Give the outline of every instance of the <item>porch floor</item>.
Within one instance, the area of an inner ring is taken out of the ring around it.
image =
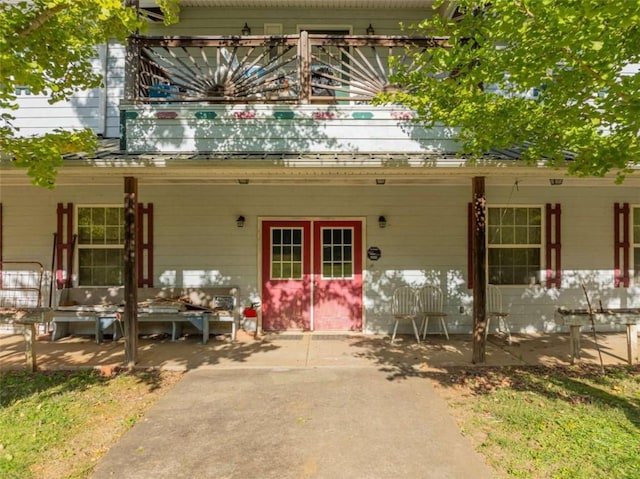
[[[453,335],[449,341],[439,336],[430,336],[418,345],[412,335],[399,336],[392,345],[388,336],[362,335],[267,334],[259,338],[240,330],[237,342],[231,342],[228,336],[215,336],[204,346],[198,336],[185,337],[175,342],[164,336],[140,338],[137,366],[141,368],[157,368],[169,370],[187,370],[199,368],[239,369],[244,368],[280,368],[357,367],[369,366],[409,374],[455,367],[471,367],[472,343],[470,335]],[[91,336],[70,336],[51,343],[48,335],[40,335],[36,343],[37,367],[43,370],[68,369],[92,367],[109,369],[121,366],[124,360],[124,342],[108,340],[97,346]],[[489,336],[486,351],[486,366],[530,365],[569,365],[572,357],[569,334],[542,334],[522,336],[514,335],[512,344],[508,344],[503,337]],[[24,343],[22,334],[0,335],[0,371],[25,369]],[[627,365],[627,346],[625,333],[602,333],[597,336],[604,365]],[[599,364],[598,352],[592,335],[584,333],[581,337],[582,349],[579,363]]]

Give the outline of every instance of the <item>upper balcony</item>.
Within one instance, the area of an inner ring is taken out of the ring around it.
[[[350,36],[320,35],[303,32],[299,35],[230,37],[148,37],[138,36],[131,39],[131,67],[128,71],[126,101],[131,103],[190,103],[229,104],[233,103],[288,104],[367,104],[379,93],[395,88],[389,80],[393,65],[410,65],[413,60],[412,52],[444,46],[444,39],[354,35]]]
[[[449,141],[441,129],[426,130],[406,125],[413,115],[401,106],[378,107],[371,104],[378,93],[392,91],[398,88],[389,79],[399,64],[411,68],[415,52],[446,46],[445,40],[436,38],[370,35],[333,35],[311,34],[304,31],[297,35],[265,36],[131,37],[125,94],[121,107],[122,149],[132,152],[167,151],[335,152],[426,151],[443,150],[442,141]]]

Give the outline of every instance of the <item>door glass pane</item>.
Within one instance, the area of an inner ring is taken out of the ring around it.
[[[351,228],[324,228],[322,234],[323,244],[321,249],[322,253],[322,275],[323,279],[328,279],[353,278],[353,260],[352,256],[353,246],[353,233]]]
[[[272,228],[271,237],[272,242],[271,247],[272,252],[271,263],[271,279],[302,279],[303,266],[302,249],[303,234],[301,228]]]

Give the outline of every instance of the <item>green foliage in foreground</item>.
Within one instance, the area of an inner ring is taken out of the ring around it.
[[[62,165],[62,155],[71,151],[92,151],[96,146],[95,136],[90,129],[74,131],[55,130],[44,136],[24,138],[14,125],[11,111],[19,109],[15,89],[27,87],[30,93],[48,95],[51,103],[68,99],[74,92],[99,87],[102,83],[102,77],[94,71],[92,63],[96,56],[96,46],[112,41],[124,41],[129,34],[144,28],[145,24],[135,8],[120,0],[31,0],[27,2],[0,2],[0,159],[10,159],[15,166],[25,168],[34,185],[54,188],[57,169]],[[177,22],[179,11],[179,0],[155,0],[165,15],[165,24]]]
[[[610,369],[604,377],[592,371],[536,368],[532,369],[510,369],[492,372],[482,378],[476,377],[471,380],[477,393],[466,406],[474,410],[464,428],[469,432],[480,431],[484,437],[480,449],[496,468],[515,478],[547,478],[588,479],[606,477],[621,479],[637,479],[640,475],[640,367]]]
[[[150,374],[122,374],[112,377],[102,376],[92,370],[70,372],[66,371],[45,373],[10,372],[0,373],[0,477],[14,479],[35,477],[31,468],[38,462],[46,461],[53,451],[62,451],[62,455],[77,454],[70,448],[75,439],[94,424],[101,421],[113,421],[112,427],[124,431],[134,423],[136,418],[118,416],[118,411],[128,392],[143,385],[146,391],[153,390],[155,378]],[[80,476],[92,465],[90,456],[84,464],[77,464],[81,468],[73,473]]]
[[[435,15],[416,26],[421,34],[448,38],[449,47],[417,52],[414,64],[404,69],[398,64],[398,73],[392,80],[403,87],[404,92],[383,97],[385,101],[400,102],[416,110],[422,122],[428,125],[440,123],[461,128],[460,137],[466,154],[483,155],[492,148],[505,148],[530,144],[522,156],[531,163],[544,161],[551,166],[563,166],[567,150],[577,155],[568,165],[569,172],[578,175],[601,176],[610,171],[618,172],[619,181],[640,162],[640,75],[626,75],[625,68],[640,61],[640,2],[625,0],[545,0],[525,1],[503,0],[459,0],[453,4],[463,14],[452,18]],[[535,89],[540,94],[532,98]]]

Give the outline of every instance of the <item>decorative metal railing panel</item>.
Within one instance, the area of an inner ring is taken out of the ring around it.
[[[390,83],[391,65],[412,66],[413,51],[444,46],[443,40],[428,38],[312,35],[302,31],[301,35],[232,37],[132,37],[130,47],[131,68],[128,78],[127,100],[149,103],[197,102],[218,103],[335,103],[342,104],[370,102],[376,94],[397,87]]]

